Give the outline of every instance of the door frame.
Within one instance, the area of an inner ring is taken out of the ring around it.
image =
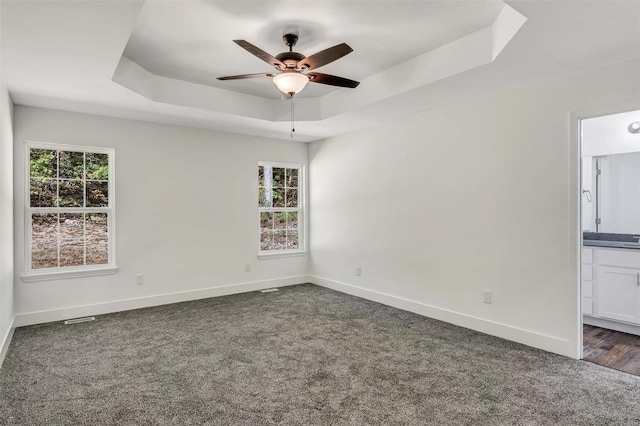
[[[640,99],[588,108],[572,112],[570,116],[569,173],[569,187],[571,192],[569,199],[570,223],[574,223],[569,232],[570,268],[575,271],[578,299],[575,305],[577,319],[577,331],[576,353],[578,359],[583,359],[583,325],[582,302],[582,247],[583,243],[582,206],[582,127],[581,122],[585,119],[633,111],[640,110]]]

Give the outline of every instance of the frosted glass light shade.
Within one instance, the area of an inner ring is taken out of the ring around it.
[[[308,82],[309,78],[302,74],[295,72],[287,72],[276,75],[273,79],[273,82],[277,87],[280,91],[286,94],[296,94],[302,91]]]

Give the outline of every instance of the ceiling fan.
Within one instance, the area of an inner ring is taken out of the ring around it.
[[[252,44],[244,40],[232,40],[238,45],[265,62],[273,66],[279,73],[259,73],[218,77],[218,80],[231,80],[264,77],[270,77],[281,92],[289,99],[304,89],[307,83],[311,82],[341,87],[354,88],[358,86],[359,82],[342,77],[310,71],[328,64],[348,54],[354,50],[344,43],[323,50],[308,57],[292,50],[298,40],[298,35],[289,33],[283,36],[283,41],[290,51],[280,53],[274,57]]]

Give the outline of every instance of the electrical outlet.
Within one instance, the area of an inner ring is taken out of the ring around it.
[[[361,276],[361,267],[359,266],[356,267],[356,273],[355,271],[356,276]]]
[[[136,276],[136,285],[143,285],[144,283],[144,275],[140,274],[139,274],[137,275]]]
[[[245,272],[251,272],[251,264],[247,263],[246,265],[245,263]]]
[[[483,303],[490,304],[492,303],[492,295],[491,291],[485,290],[483,292]]]

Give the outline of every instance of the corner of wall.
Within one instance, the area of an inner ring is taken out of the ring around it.
[[[1,369],[15,331],[14,321],[12,320],[8,329],[6,335],[0,345],[0,367]]]
[[[5,84],[0,77],[0,366],[1,366],[13,335],[15,315],[14,308],[15,304],[14,295],[14,261],[13,214],[14,200],[13,177],[13,104]]]

